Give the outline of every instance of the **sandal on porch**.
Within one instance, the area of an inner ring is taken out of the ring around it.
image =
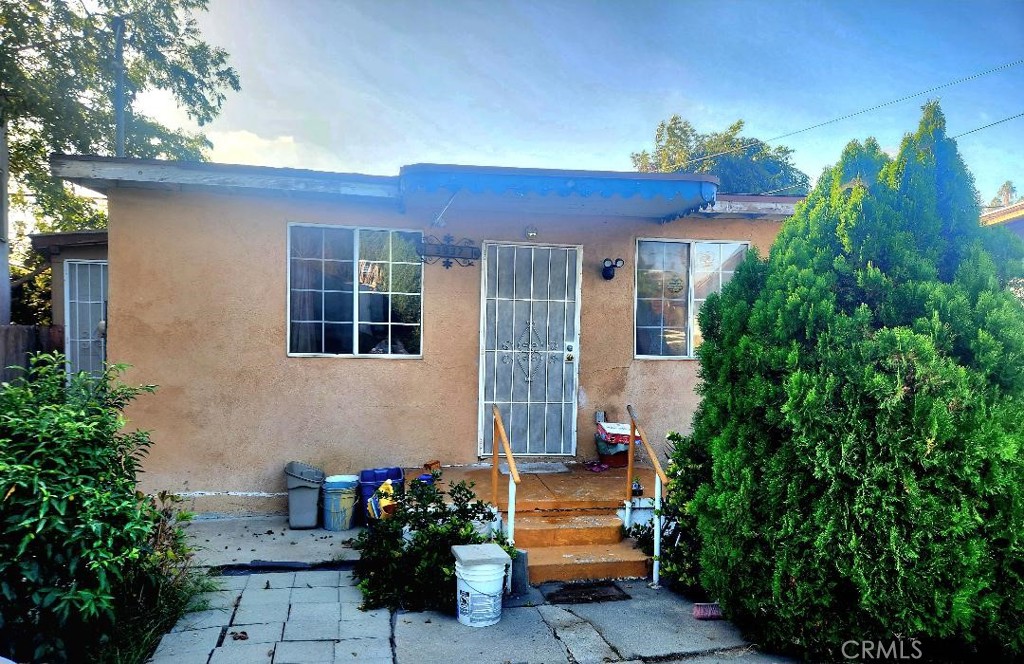
[[[585,464],[585,468],[590,471],[595,472],[603,472],[609,469],[609,465],[596,461]]]

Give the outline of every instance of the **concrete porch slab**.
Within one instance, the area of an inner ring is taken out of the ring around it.
[[[333,532],[322,529],[296,530],[289,529],[287,516],[272,515],[224,518],[197,518],[185,526],[189,542],[196,550],[197,565],[208,567],[219,567],[250,564],[254,561],[294,562],[316,564],[357,560],[359,554],[348,546],[347,542],[357,536],[361,529]]]
[[[560,509],[570,507],[577,509],[615,509],[622,506],[626,489],[626,468],[612,468],[600,473],[589,471],[583,464],[567,463],[568,472],[558,473],[520,473],[522,482],[517,486],[517,511]],[[487,465],[443,468],[441,481],[446,486],[462,480],[474,483],[474,491],[481,500],[491,501],[491,468]],[[634,475],[645,487],[647,495],[653,495],[654,473],[652,469],[636,466]],[[498,504],[500,509],[507,510],[508,475],[499,475],[498,486]]]

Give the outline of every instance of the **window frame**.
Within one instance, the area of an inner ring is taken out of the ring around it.
[[[632,351],[633,358],[639,360],[672,361],[690,361],[698,359],[693,346],[693,329],[696,323],[697,312],[693,311],[694,301],[694,252],[697,244],[738,244],[744,246],[746,251],[750,250],[751,244],[750,240],[720,239],[701,238],[703,239],[652,237],[636,237],[634,244],[633,292]],[[687,306],[687,325],[686,330],[687,355],[642,355],[637,353],[637,323],[639,303],[638,291],[639,281],[639,246],[641,242],[656,242],[688,245]]]
[[[424,271],[422,259],[418,264],[420,269],[420,319],[419,323],[420,333],[419,354],[369,353],[358,353],[358,330],[361,323],[358,317],[359,293],[359,236],[361,231],[385,231],[391,233],[414,233],[423,238],[423,231],[418,229],[366,226],[354,226],[291,221],[286,225],[286,281],[285,285],[286,325],[284,338],[286,357],[303,358],[380,359],[397,360],[422,360],[424,356],[424,322],[425,318],[424,285]],[[291,318],[292,282],[292,229],[297,227],[346,230],[353,232],[353,322],[353,353],[347,354],[315,353],[300,353],[291,351],[291,327],[293,322]],[[389,266],[396,265],[390,258],[387,262]],[[395,324],[389,322],[385,323],[389,328]],[[396,264],[412,264],[404,261]],[[372,325],[373,321],[361,324]]]

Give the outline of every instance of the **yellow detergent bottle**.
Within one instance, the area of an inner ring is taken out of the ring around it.
[[[391,479],[387,479],[377,490],[373,496],[368,501],[367,507],[369,515],[375,519],[388,518],[394,512],[396,504],[394,497],[394,488]]]

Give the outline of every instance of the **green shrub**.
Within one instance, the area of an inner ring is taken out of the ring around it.
[[[685,594],[693,601],[705,601],[709,599],[699,581],[700,540],[693,500],[699,487],[710,479],[710,466],[706,448],[696,443],[694,436],[683,436],[676,432],[670,432],[667,437],[670,444],[669,463],[666,473],[670,478],[660,514],[662,518],[662,543],[660,557],[662,582]],[[637,547],[648,555],[654,556],[654,521],[629,527],[625,534],[634,540]]]
[[[170,508],[136,491],[138,466],[150,443],[146,432],[124,430],[123,409],[139,394],[153,391],[153,386],[129,387],[115,381],[123,368],[111,367],[100,379],[81,374],[67,378],[61,355],[36,355],[26,376],[0,386],[0,604],[0,653],[24,661],[127,661],[119,652],[138,649],[144,629],[138,620],[150,615],[149,629],[163,630],[182,612],[197,578],[190,574],[188,551]],[[152,627],[152,618],[164,623]]]
[[[471,486],[462,481],[451,485],[447,493],[440,488],[440,473],[435,471],[433,484],[414,480],[404,494],[396,494],[396,510],[390,518],[372,522],[358,537],[354,546],[361,554],[354,573],[362,592],[366,608],[386,607],[391,609],[434,610],[451,614],[455,612],[456,582],[452,546],[485,543],[493,539],[477,533],[474,523],[493,521],[493,508],[487,503],[476,500]]]
[[[671,526],[663,537],[662,552],[662,573],[679,589],[697,601],[708,599],[699,579],[700,541],[693,501],[699,488],[710,479],[710,461],[708,457],[707,448],[697,443],[694,435],[684,436],[674,432],[667,437],[671,445],[667,495],[663,505],[667,526]]]
[[[925,656],[941,657],[958,651],[998,657],[1024,656],[1024,309],[1004,286],[1022,270],[1021,242],[998,230],[979,228],[977,194],[936,103],[927,104],[917,133],[905,137],[898,156],[891,161],[873,140],[852,143],[783,228],[766,262],[750,255],[720,297],[711,297],[700,312],[702,403],[695,417],[693,442],[710,453],[712,475],[693,500],[700,534],[702,583],[753,641],[818,659],[840,659],[844,641],[919,639]]]

